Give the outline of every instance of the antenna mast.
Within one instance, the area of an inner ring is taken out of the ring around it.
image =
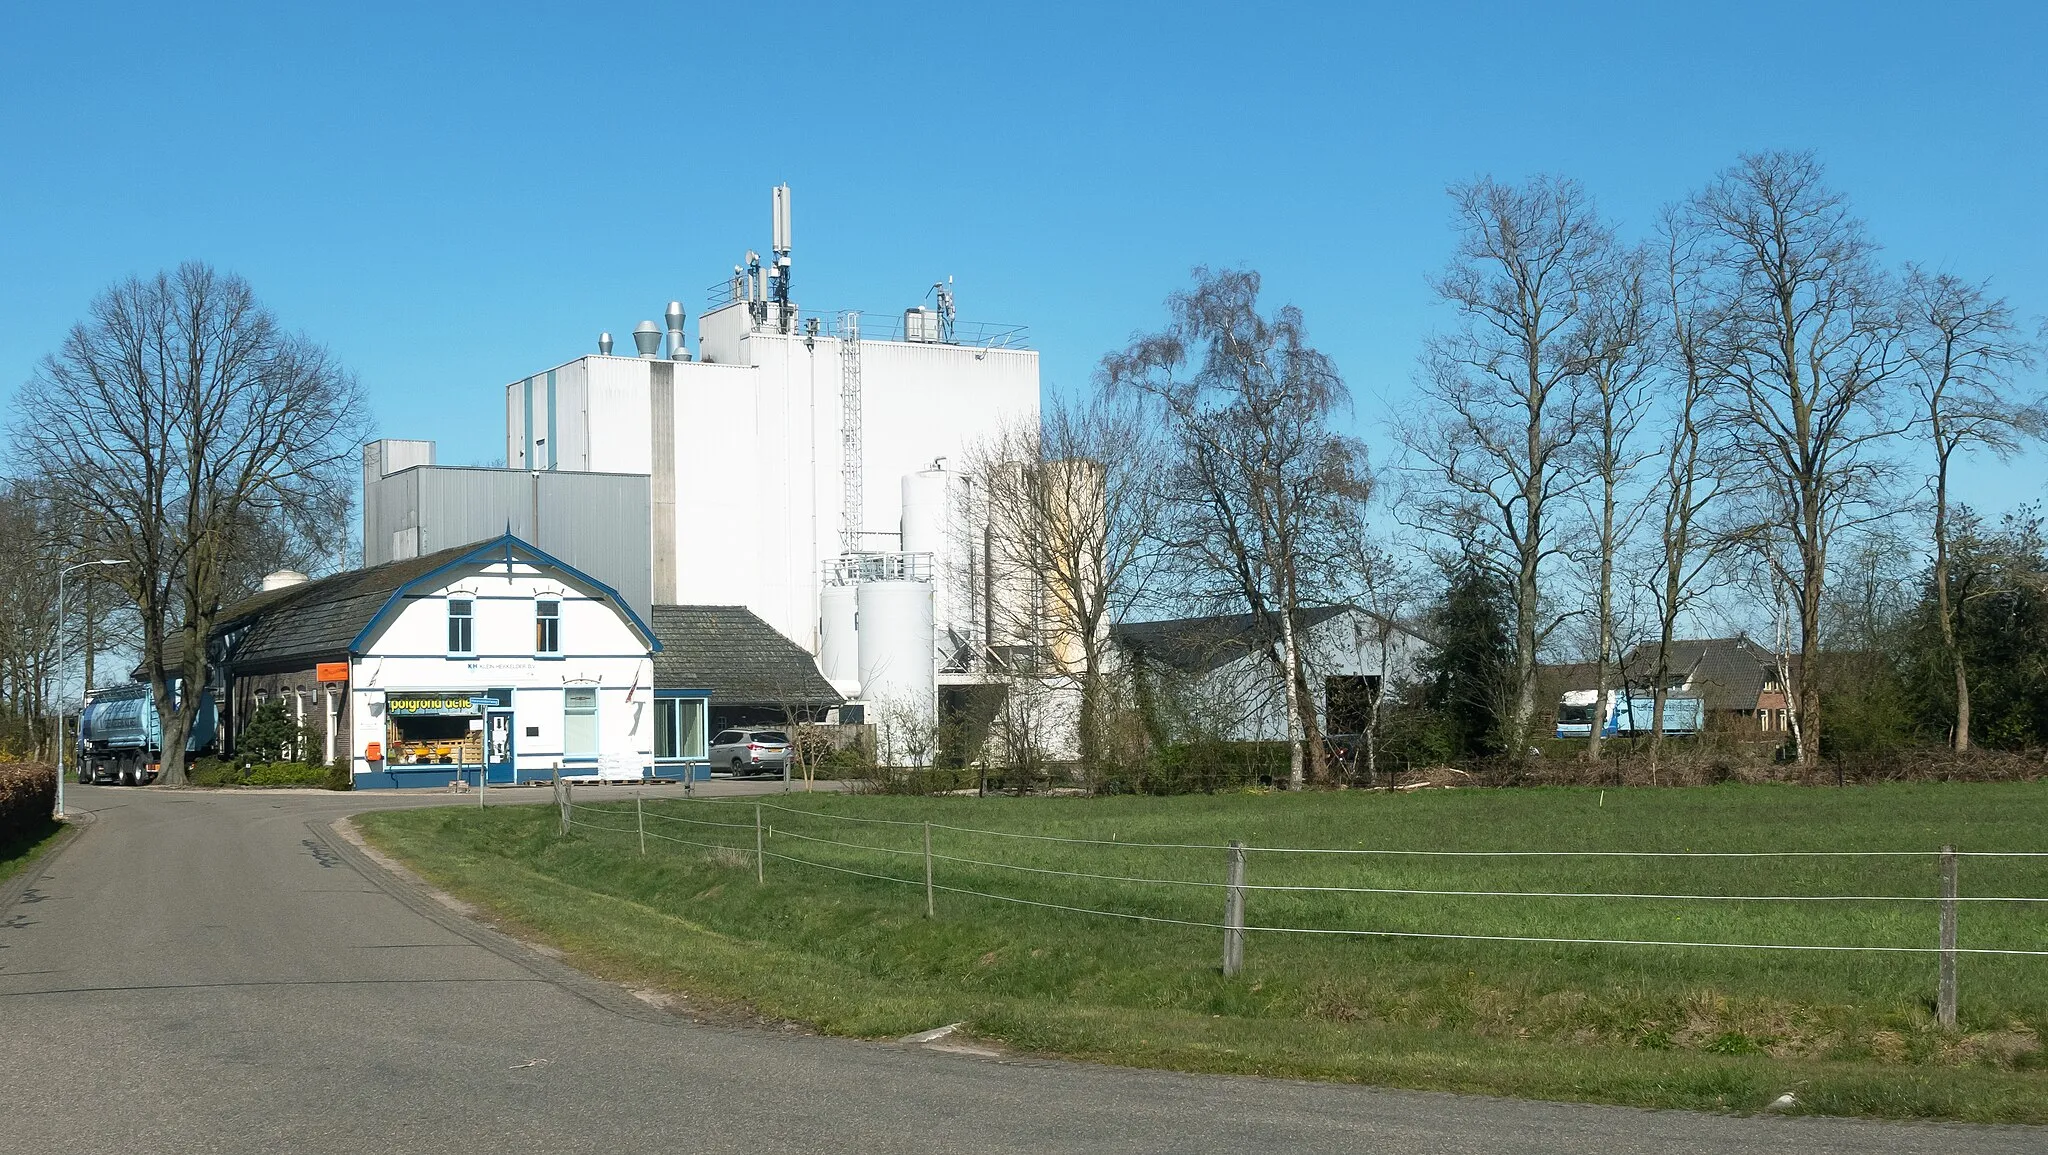
[[[862,360],[858,310],[842,313],[839,329],[839,341],[842,364],[842,549],[848,555],[861,552],[864,509],[862,408]]]

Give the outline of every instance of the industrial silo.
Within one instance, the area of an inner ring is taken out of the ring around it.
[[[933,599],[931,583],[912,580],[882,580],[863,583],[857,587],[858,631],[858,669],[861,695],[875,718],[884,722],[883,741],[900,746],[887,732],[892,721],[899,727],[932,727],[936,718]],[[900,755],[901,749],[883,752],[892,760]]]
[[[826,584],[820,590],[820,635],[819,666],[824,677],[843,694],[851,696],[858,694],[860,679],[859,653],[856,631],[857,587],[850,584]]]

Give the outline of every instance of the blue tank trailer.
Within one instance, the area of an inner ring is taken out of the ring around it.
[[[1563,695],[1558,709],[1555,738],[1589,738],[1597,712],[1603,737],[1643,736],[1652,733],[1656,710],[1654,696],[1611,690],[1605,694],[1605,703],[1599,701],[1600,695],[1593,691],[1572,691]],[[1664,705],[1663,732],[1669,736],[1697,735],[1704,727],[1704,702],[1700,697],[1667,697]]]
[[[79,725],[79,782],[145,785],[153,781],[159,771],[162,753],[162,724],[148,684],[137,683],[93,691],[87,696]],[[218,732],[218,716],[213,692],[209,689],[202,694],[199,711],[186,744],[188,757],[213,750]]]

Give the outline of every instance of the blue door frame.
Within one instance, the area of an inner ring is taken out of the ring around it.
[[[516,780],[516,729],[509,706],[502,708],[487,708],[484,712],[484,766],[487,783],[494,785],[514,785]]]

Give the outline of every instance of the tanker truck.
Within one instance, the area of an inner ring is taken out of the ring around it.
[[[79,782],[144,786],[155,779],[161,762],[162,724],[148,683],[131,684],[89,692],[79,721]],[[188,756],[213,749],[217,732],[217,712],[213,694],[210,689],[202,694],[199,711],[186,744]]]

